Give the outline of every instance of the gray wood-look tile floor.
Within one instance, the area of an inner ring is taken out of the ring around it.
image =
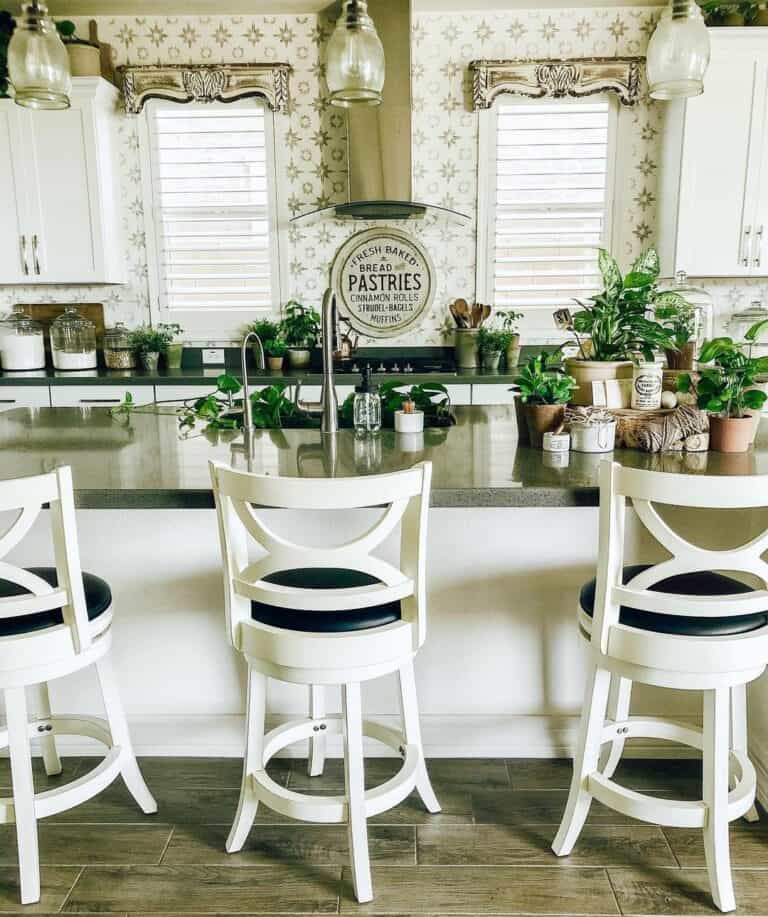
[[[345,827],[293,823],[263,808],[242,854],[228,857],[223,848],[239,792],[240,762],[229,759],[143,759],[143,771],[160,804],[157,816],[142,816],[119,781],[94,800],[39,824],[43,890],[41,904],[24,909],[19,905],[14,828],[0,826],[0,913],[72,913],[140,915],[207,914],[227,915],[385,914],[403,917],[450,915],[693,915],[715,912],[709,897],[700,832],[641,824],[595,805],[574,855],[559,861],[548,849],[564,806],[571,762],[560,760],[433,760],[429,768],[444,812],[430,817],[415,797],[371,821],[369,833],[376,900],[362,908],[352,898]],[[731,826],[731,843],[739,914],[768,915],[768,815],[753,826],[740,821]],[[628,761],[624,762],[616,778],[638,790],[698,799],[701,773],[696,761]],[[340,761],[329,760],[323,777],[307,778],[305,761],[273,761],[273,778],[296,790],[334,793],[344,786]],[[391,759],[368,759],[366,773],[371,785],[387,779],[398,765]],[[85,773],[95,759],[66,759],[63,780]],[[9,795],[8,762],[0,760],[0,795]],[[57,783],[34,762],[38,790]]]

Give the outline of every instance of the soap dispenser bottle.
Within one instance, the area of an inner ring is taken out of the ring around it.
[[[371,382],[371,366],[367,362],[363,368],[361,383],[355,389],[353,408],[353,416],[355,433],[360,435],[380,431],[382,414],[381,403],[381,397],[378,390],[378,386]]]

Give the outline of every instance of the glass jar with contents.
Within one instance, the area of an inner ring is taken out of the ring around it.
[[[673,331],[678,350],[666,352],[669,369],[693,369],[704,341],[712,338],[714,333],[714,303],[712,297],[708,291],[691,283],[685,271],[678,271],[672,281],[662,281],[659,285],[659,293],[670,292],[679,294],[687,304],[683,307],[675,310],[673,317],[662,320],[663,325]]]
[[[107,369],[119,370],[132,369],[136,367],[136,355],[131,343],[131,333],[122,322],[117,322],[115,327],[105,330],[103,348],[104,362]]]
[[[44,338],[42,325],[24,314],[21,306],[15,306],[11,314],[0,323],[0,363],[3,371],[23,371],[36,370],[45,368],[45,359]]]
[[[55,370],[77,370],[96,369],[97,363],[95,325],[88,319],[80,315],[73,306],[67,306],[64,312],[52,322],[50,332],[52,360]]]
[[[377,387],[371,380],[371,368],[369,363],[364,365],[361,384],[356,387],[354,396],[353,409],[354,428],[356,434],[362,434],[380,431],[382,414],[381,405],[381,397]]]
[[[739,312],[734,313],[725,324],[726,333],[736,342],[742,344],[746,343],[746,334],[753,325],[768,319],[768,311],[760,300],[755,300],[750,303],[749,307]],[[763,333],[751,347],[752,356],[757,357],[768,355],[768,334]]]

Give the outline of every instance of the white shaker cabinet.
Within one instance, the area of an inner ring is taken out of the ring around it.
[[[111,131],[118,93],[116,88],[101,78],[74,78],[70,109],[58,111],[34,111],[17,106],[9,99],[0,102],[0,283],[116,283],[124,280],[116,183]]]
[[[712,52],[703,95],[676,103],[664,103],[659,195],[659,248],[664,275],[683,270],[694,276],[760,276],[768,274],[768,141],[766,134],[766,108],[768,104],[768,36],[763,29],[717,28],[709,30]]]

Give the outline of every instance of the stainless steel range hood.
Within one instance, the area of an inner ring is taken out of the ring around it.
[[[348,201],[306,213],[294,218],[291,222],[304,224],[324,219],[339,219],[369,221],[396,221],[421,219],[431,213],[443,221],[465,224],[470,218],[466,215],[441,206],[413,200],[411,132],[412,105],[411,82],[411,0],[368,0],[368,10],[373,19],[384,48],[386,72],[382,104],[378,106],[358,105],[347,108],[348,164]]]

